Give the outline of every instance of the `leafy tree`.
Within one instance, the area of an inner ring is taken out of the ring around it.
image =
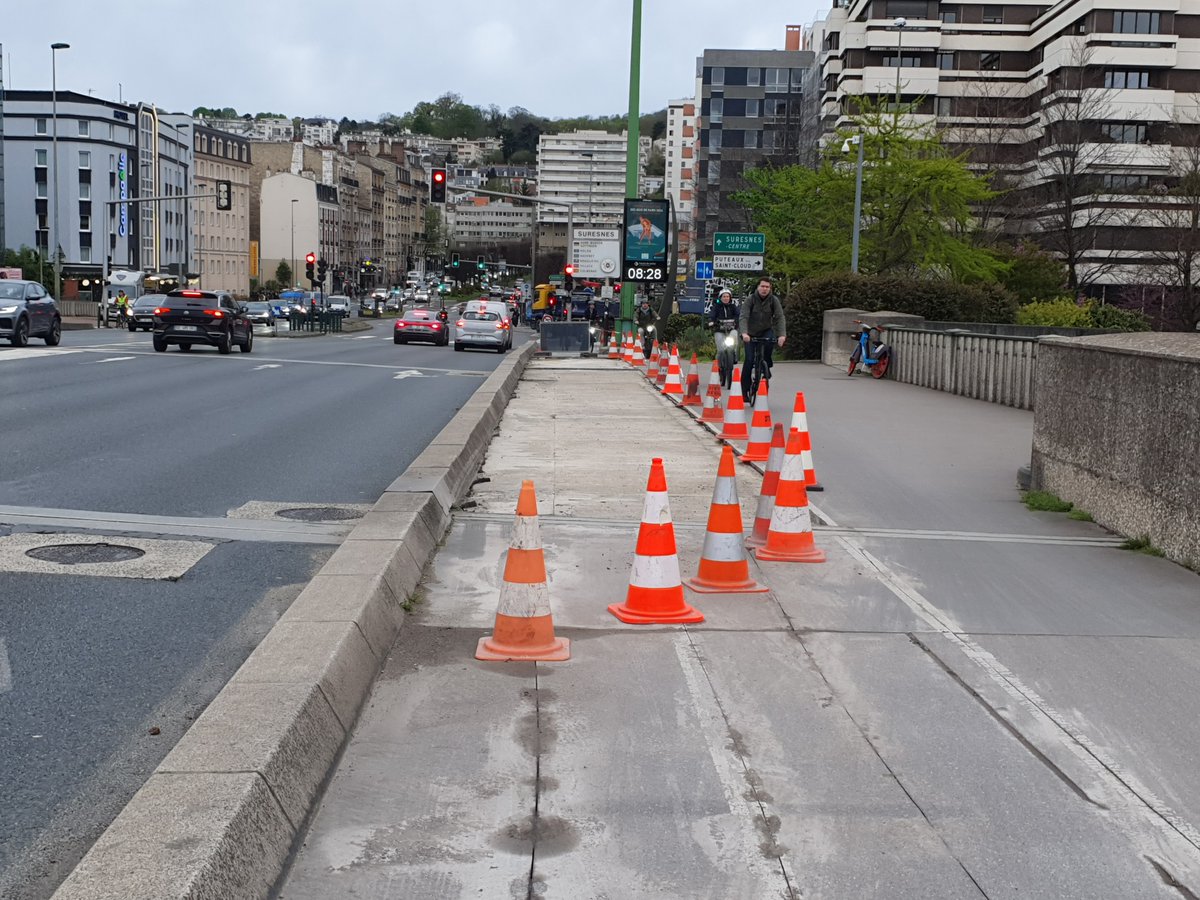
[[[23,246],[18,250],[5,250],[2,256],[4,267],[19,267],[22,271],[22,278],[29,280],[41,281],[51,269],[51,264],[48,259],[44,259],[38,251],[27,246]]]
[[[291,285],[293,282],[293,274],[289,263],[285,260],[281,260],[278,265],[275,272],[275,281],[284,285]]]
[[[656,149],[652,151],[647,164],[646,175],[653,177],[663,177],[666,173],[666,161],[662,152]]]
[[[1009,268],[1000,276],[1000,282],[1017,297],[1020,302],[1024,303],[1056,297],[1066,290],[1067,274],[1065,267],[1057,258],[1027,241],[1007,252],[1004,256]]]

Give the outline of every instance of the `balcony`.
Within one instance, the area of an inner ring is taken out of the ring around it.
[[[925,95],[937,94],[939,69],[931,67],[903,67],[869,66],[862,69],[862,85],[859,91],[853,91],[853,84],[846,84],[845,89],[849,93],[893,95],[896,89],[897,70],[899,73],[902,96]]]
[[[901,30],[894,27],[893,20],[868,20],[866,30],[866,47],[873,49],[894,49],[898,46],[905,50],[938,49],[941,45],[941,23],[936,20],[908,20],[908,24]]]
[[[1100,118],[1115,121],[1171,122],[1174,114],[1175,92],[1170,90],[1152,89],[1111,89],[1097,88],[1085,91],[1082,100],[1083,108],[1095,112],[1088,118]]]

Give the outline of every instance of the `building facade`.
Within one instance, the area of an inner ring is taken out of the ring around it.
[[[696,105],[693,98],[669,101],[664,153],[665,163],[664,195],[672,202],[679,228],[679,263],[684,272],[688,269],[692,260],[691,250],[694,207],[695,203],[694,188],[696,153]]]
[[[251,142],[247,138],[226,133],[197,124],[193,131],[193,151],[195,162],[194,193],[215,194],[217,181],[231,181],[231,211],[217,210],[215,198],[191,201],[192,270],[198,275],[200,286],[206,289],[227,290],[239,296],[248,296],[251,277],[259,278],[258,270],[251,272],[249,216],[250,202]]]
[[[445,211],[450,243],[456,249],[478,246],[527,243],[531,240],[534,217],[533,206],[520,206],[508,201],[490,201],[486,198],[477,198],[471,201],[447,205]]]
[[[545,134],[540,136],[537,162],[539,196],[573,205],[575,226],[620,223],[626,192],[626,135],[590,130],[553,135]],[[568,208],[559,205],[539,205],[537,215],[538,224],[567,223]]]
[[[336,249],[339,208],[336,188],[299,175],[282,172],[263,179],[260,188],[260,243],[261,253],[260,270],[264,281],[274,280],[280,262],[287,262],[293,276],[292,283],[307,288],[308,284],[304,280],[306,254],[312,252],[328,261],[333,258]]]

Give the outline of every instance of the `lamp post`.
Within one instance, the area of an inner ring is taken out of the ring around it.
[[[62,42],[56,42],[49,45],[52,52],[52,163],[53,167],[52,182],[52,226],[53,230],[52,251],[54,255],[53,268],[55,279],[55,298],[61,301],[61,262],[58,250],[59,240],[58,179],[57,122],[56,54],[58,50],[68,49],[70,45]]]
[[[897,51],[895,103],[898,112],[900,106],[901,94],[902,41],[903,28],[907,26],[907,21],[904,17],[899,17],[894,20],[894,25],[897,30],[898,38]]]
[[[859,270],[859,253],[860,239],[864,148],[865,142],[861,133],[846,140],[843,144],[842,149],[843,153],[848,153],[852,144],[857,145],[856,181],[852,241],[852,249],[851,272],[857,274]]]
[[[291,271],[293,283],[295,281],[295,261],[294,238],[295,234],[294,227],[294,215],[295,205],[300,201],[294,197],[290,202],[291,220]]]

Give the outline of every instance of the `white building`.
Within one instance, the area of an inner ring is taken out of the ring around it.
[[[574,218],[576,226],[589,223],[618,223],[621,218],[626,191],[626,135],[597,131],[577,131],[571,133],[552,135],[543,134],[539,139],[538,160],[539,195],[544,198],[568,202],[574,206]],[[567,222],[567,208],[560,206],[540,205],[538,211],[538,224]],[[649,157],[650,142],[648,138],[641,143],[645,146],[645,164]]]
[[[669,101],[668,109],[665,161],[665,196],[673,201],[680,234],[680,262],[682,267],[690,263],[690,252],[692,221],[694,206],[695,151],[697,138],[696,125],[696,105],[693,98]]]
[[[284,172],[262,179],[260,198],[260,274],[264,281],[273,280],[280,261],[287,261],[293,272],[293,284],[308,285],[303,281],[305,254],[312,252],[332,263],[336,260],[339,209],[336,188],[316,182],[302,176]]]
[[[271,118],[255,119],[248,116],[238,118],[228,119],[211,118],[198,120],[203,124],[214,129],[249,138],[256,141],[282,141],[291,142],[294,138],[294,130],[293,120],[286,118]]]
[[[332,119],[314,118],[302,120],[301,127],[301,138],[303,143],[313,146],[330,146],[334,144],[338,128],[338,123]]]
[[[485,198],[479,198],[473,201],[447,205],[446,210],[447,227],[451,244],[456,247],[471,244],[500,244],[530,241],[533,223],[533,207],[515,205],[508,201],[489,201]]]

